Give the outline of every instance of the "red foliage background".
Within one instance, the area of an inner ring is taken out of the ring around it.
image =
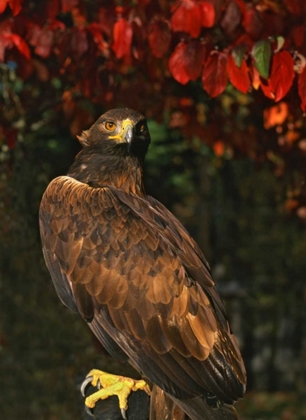
[[[50,0],[34,4],[19,0],[0,0],[1,21],[0,56],[1,61],[16,59],[19,63],[19,71],[26,77],[29,72],[29,66],[22,65],[21,55],[31,62],[35,58],[57,60],[55,71],[62,75],[76,72],[76,68],[86,65],[87,71],[82,73],[84,80],[76,81],[75,86],[86,96],[103,99],[112,96],[114,87],[111,81],[107,83],[99,77],[105,68],[116,74],[125,75],[132,68],[142,72],[149,82],[160,82],[171,76],[180,83],[185,84],[202,76],[203,86],[209,95],[216,96],[223,92],[229,80],[240,92],[247,93],[257,80],[251,68],[255,65],[261,77],[259,85],[265,95],[277,101],[281,100],[292,86],[294,80],[303,69],[295,69],[295,63],[305,52],[305,23],[306,3],[302,0],[288,0],[281,2],[270,0],[253,1],[233,0],[179,0],[173,3],[155,0],[143,0],[132,6],[129,1],[118,7],[116,2],[96,1],[91,5],[82,0]],[[304,89],[304,79],[299,78],[299,91],[303,108],[305,99],[302,93]],[[89,82],[88,73],[92,74]]]
[[[296,147],[301,154],[305,153],[302,141],[305,129],[302,116],[306,109],[306,44],[305,40],[306,4],[305,0],[179,0],[172,2],[157,0],[124,1],[120,2],[100,0],[93,2],[81,0],[48,0],[44,1],[0,0],[0,62],[15,63],[19,77],[32,83],[51,83],[56,77],[62,85],[62,98],[56,109],[64,114],[74,136],[92,122],[91,112],[79,106],[79,99],[84,98],[104,109],[120,106],[134,107],[157,121],[170,114],[169,127],[179,127],[187,138],[197,136],[213,147],[219,156],[228,146],[235,152],[248,154],[254,157],[269,156],[269,151],[283,154]],[[202,103],[225,93],[230,83],[240,93],[254,97],[247,105],[252,116],[259,112],[263,120],[263,110],[273,109],[273,102],[285,102],[287,111],[284,121],[279,125],[275,112],[266,113],[270,120],[265,126],[277,133],[276,142],[262,140],[272,134],[261,131],[252,120],[249,127],[242,127],[227,120],[222,103],[218,100],[203,111]]]

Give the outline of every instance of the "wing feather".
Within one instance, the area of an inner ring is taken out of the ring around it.
[[[92,329],[106,347],[113,350],[113,355],[121,354],[116,346],[120,347],[134,365],[159,386],[176,397],[192,397],[210,392],[228,402],[232,402],[244,394],[245,372],[238,348],[230,331],[221,300],[215,289],[208,264],[198,247],[175,217],[157,201],[149,197],[145,199],[108,187],[94,189],[69,177],[59,177],[50,183],[43,197],[40,210],[41,236],[47,265],[58,293],[65,304],[70,307],[76,304],[80,313],[89,321]]]

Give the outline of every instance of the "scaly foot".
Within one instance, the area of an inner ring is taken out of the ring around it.
[[[113,395],[117,395],[119,400],[119,405],[123,419],[126,419],[126,412],[128,408],[128,403],[127,401],[129,396],[132,391],[143,390],[150,396],[150,389],[147,383],[143,380],[135,380],[131,378],[110,374],[93,368],[88,374],[82,384],[81,389],[82,396],[85,396],[85,390],[89,382],[93,386],[98,388],[98,391],[87,397],[85,401],[85,405],[90,408],[94,408],[98,400],[104,400]]]

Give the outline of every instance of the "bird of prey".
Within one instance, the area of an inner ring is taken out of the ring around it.
[[[153,387],[151,399],[151,419],[237,419],[233,403],[244,394],[246,381],[244,363],[228,322],[223,305],[211,276],[209,265],[198,246],[175,216],[157,200],[146,194],[143,182],[143,166],[150,139],[145,116],[131,109],[119,108],[105,113],[87,130],[78,137],[82,147],[67,175],[56,178],[47,187],[40,204],[40,227],[44,258],[60,300],[69,308],[78,312],[102,344],[113,357],[131,363]],[[145,381],[136,381],[130,386],[119,377],[116,383],[116,377],[94,370],[89,377],[94,385],[99,384],[103,386],[87,404],[92,407],[99,398],[106,398],[109,385],[109,395],[117,394],[124,415],[128,393],[123,388],[149,390]],[[164,414],[167,406],[172,413]]]

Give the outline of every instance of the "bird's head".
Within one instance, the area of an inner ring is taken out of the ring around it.
[[[82,132],[82,133],[78,138],[81,144],[84,148],[89,147],[98,147],[101,151],[105,150],[114,152],[119,151],[126,154],[139,157],[143,159],[148,149],[150,142],[150,137],[145,117],[140,113],[131,109],[125,108],[119,108],[108,111],[99,117],[99,119],[87,130]]]

